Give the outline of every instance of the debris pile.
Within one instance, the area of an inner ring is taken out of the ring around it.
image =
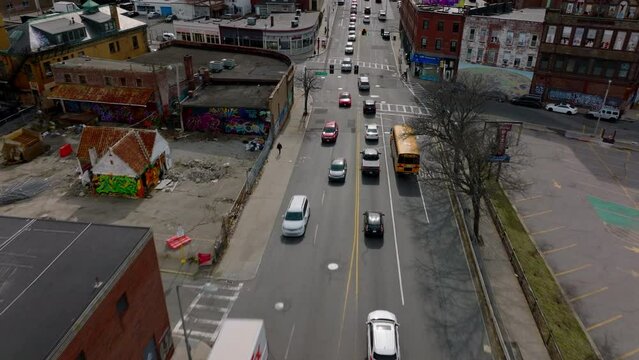
[[[178,163],[171,169],[169,174],[167,174],[166,178],[175,182],[188,180],[197,183],[215,182],[227,174],[227,168],[231,165],[227,162],[221,166],[214,161],[210,161],[197,159],[193,159],[182,163]]]
[[[30,198],[49,188],[49,181],[45,178],[32,178],[30,177],[25,180],[17,181],[4,188],[0,189],[0,205],[7,205],[22,200]]]
[[[246,145],[246,150],[249,151],[259,151],[263,150],[264,146],[264,139],[260,138],[253,138],[255,139],[249,141]]]

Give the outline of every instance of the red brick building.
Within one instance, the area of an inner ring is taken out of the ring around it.
[[[407,0],[402,2],[400,9],[400,33],[405,59],[410,61],[411,69],[414,75],[424,80],[438,81],[443,80],[451,80],[456,77],[463,33],[465,9],[439,5],[421,5],[412,0]]]
[[[530,91],[542,95],[545,100],[569,102],[580,107],[596,109],[602,105],[609,82],[610,86],[606,105],[626,109],[635,105],[638,97],[639,73],[639,10],[635,1],[630,4],[626,1],[609,1],[576,0],[562,2],[560,8],[547,10],[537,63]]]
[[[50,358],[67,360],[90,359],[170,359],[173,352],[171,331],[151,229],[46,220],[0,217],[0,238],[9,239],[2,248],[5,263],[12,268],[0,281],[0,335],[3,340],[2,357],[8,359],[39,359]]]

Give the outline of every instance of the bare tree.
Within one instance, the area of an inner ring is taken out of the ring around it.
[[[477,75],[459,75],[456,83],[443,82],[435,86],[424,101],[429,113],[428,116],[417,119],[411,122],[414,132],[423,138],[424,155],[422,166],[424,176],[419,180],[445,189],[452,184],[456,190],[467,195],[471,199],[473,220],[473,234],[478,238],[482,198],[495,188],[491,186],[491,178],[495,176],[491,156],[498,153],[499,148],[507,148],[516,136],[499,137],[499,126],[485,121],[489,119],[484,114],[484,105],[491,90],[491,85],[485,77]],[[524,163],[525,155],[520,147],[507,151],[513,160],[511,165],[505,167],[500,179],[507,189],[523,190],[523,183],[518,175],[517,166]]]
[[[321,88],[320,82],[320,78],[316,77],[312,71],[308,71],[306,67],[304,67],[303,71],[297,73],[295,78],[298,85],[303,89],[304,93],[304,115],[308,115],[308,100],[310,93]]]

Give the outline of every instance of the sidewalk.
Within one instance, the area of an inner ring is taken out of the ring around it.
[[[277,157],[277,150],[273,147],[259,179],[243,210],[222,260],[213,273],[213,278],[218,279],[244,281],[255,278],[273,226],[279,217],[280,205],[284,196],[304,137],[306,117],[303,117],[304,99],[302,90],[295,87],[295,99],[287,124],[275,141],[281,143],[283,147],[281,156]]]

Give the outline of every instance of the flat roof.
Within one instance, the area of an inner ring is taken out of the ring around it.
[[[219,78],[234,79],[246,79],[270,81],[279,81],[288,71],[289,65],[282,61],[276,58],[263,56],[255,54],[249,54],[226,51],[222,51],[177,45],[173,45],[162,49],[148,53],[126,61],[141,64],[168,65],[179,63],[183,65],[184,55],[191,55],[193,60],[193,69],[195,73],[201,67],[208,67],[210,61],[225,59],[234,59],[236,63],[235,68],[217,73],[210,72],[211,79]]]
[[[291,31],[291,32],[309,28],[315,26],[319,18],[319,12],[302,12],[299,18],[299,22],[298,27],[291,27],[291,21],[295,19],[295,13],[274,13],[270,15],[274,18],[273,20],[274,26],[271,28],[271,21],[269,17],[265,18],[256,18],[256,25],[248,25],[248,20],[244,18],[227,22],[220,23],[220,26],[237,28],[262,30],[267,31]]]
[[[214,85],[209,85],[197,92],[197,97],[182,102],[182,106],[187,106],[198,107],[202,106],[211,107],[241,107],[251,109],[268,109],[268,100],[271,94],[275,90],[275,85],[237,85],[233,84],[225,85],[216,84]]]
[[[128,70],[136,72],[153,72],[153,67],[149,65],[135,63],[118,60],[112,60],[88,57],[84,56],[85,57],[79,57],[68,59],[58,63],[51,64],[51,67],[57,69],[57,68],[64,69],[71,68],[69,69],[86,68],[105,70],[124,71]],[[183,67],[181,67],[182,72]]]
[[[150,241],[150,228],[143,228],[37,219],[29,219],[0,216],[0,337],[3,341],[2,357],[9,359],[44,359],[51,353],[68,332],[76,327],[76,323],[94,300],[110,290],[107,284],[135,250]],[[96,278],[103,283],[101,287],[95,289]]]
[[[545,18],[546,10],[545,8],[524,8],[526,9],[513,10],[513,12],[496,15],[487,15],[484,17],[489,17],[503,19],[507,20],[524,21],[543,23]]]
[[[34,27],[50,34],[57,34],[63,32],[84,28],[86,28],[84,24],[80,22],[73,22],[72,20],[64,18],[54,19],[47,21],[37,23],[32,25]]]

